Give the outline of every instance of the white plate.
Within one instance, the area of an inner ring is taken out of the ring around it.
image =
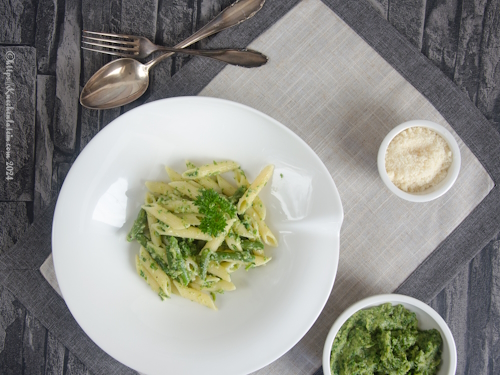
[[[281,356],[299,341],[318,317],[330,294],[336,274],[339,256],[339,235],[343,212],[338,192],[328,171],[316,154],[294,133],[273,119],[251,108],[228,101],[199,97],[185,97],[157,101],[137,108],[115,120],[98,134],[85,148],[69,171],[59,196],[54,216],[52,241],[55,269],[63,296],[73,316],[93,341],[117,360],[134,369],[147,374],[243,374],[258,370]],[[144,198],[146,180],[167,180],[164,164],[183,171],[186,159],[199,163],[230,159],[239,162],[251,181],[266,164],[275,164],[275,173],[261,197],[268,207],[267,223],[279,238],[279,248],[266,250],[274,258],[267,266],[235,273],[233,279],[238,289],[217,298],[218,312],[175,296],[163,303],[136,273],[134,263],[140,245],[126,242],[125,238]]]

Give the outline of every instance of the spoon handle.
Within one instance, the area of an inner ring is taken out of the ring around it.
[[[239,0],[226,8],[207,24],[188,38],[176,45],[175,48],[184,48],[220,31],[236,25],[250,18],[258,12],[263,7],[265,0]],[[168,52],[146,63],[147,69],[149,69],[164,59],[172,55],[175,52]]]
[[[230,64],[248,68],[261,66],[267,63],[268,59],[267,56],[259,52],[253,50],[239,49],[225,49],[203,50],[183,49],[177,48],[161,47],[159,50],[175,53],[181,53],[191,55],[208,57],[214,59]]]

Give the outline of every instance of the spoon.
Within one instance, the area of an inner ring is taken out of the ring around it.
[[[89,80],[83,89],[80,96],[80,103],[85,107],[92,109],[109,109],[125,105],[137,99],[144,94],[149,85],[149,69],[174,53],[168,52],[144,64],[129,58],[117,59],[107,64],[97,71]],[[174,48],[184,48],[204,38],[240,23],[252,17],[263,7],[265,0],[241,0],[234,3],[225,9],[210,22],[187,39],[178,44]]]

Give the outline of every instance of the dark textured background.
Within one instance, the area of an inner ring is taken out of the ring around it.
[[[80,50],[79,39],[81,29],[144,35],[160,44],[174,45],[202,26],[232,1],[228,0],[39,0],[0,0],[0,62],[7,51],[13,51],[17,57],[15,69],[16,81],[22,83],[16,91],[17,111],[23,113],[23,126],[15,129],[15,184],[6,185],[3,178],[0,186],[0,254],[13,245],[54,199],[74,159],[96,133],[119,115],[145,101],[149,93],[138,101],[122,108],[103,111],[93,111],[81,107],[75,99],[84,84],[99,67],[110,59],[106,56]],[[500,132],[500,0],[371,0],[372,5],[403,35],[449,77]],[[449,324],[456,340],[458,353],[458,374],[500,374],[500,239],[498,235],[430,302]],[[0,286],[0,374],[90,374],[83,364],[71,353],[7,290]],[[183,67],[189,57],[175,57],[164,62],[152,71],[150,92]],[[0,141],[0,175],[5,173],[4,136]],[[0,129],[5,132],[5,117],[0,115]],[[3,111],[6,103],[0,102]]]

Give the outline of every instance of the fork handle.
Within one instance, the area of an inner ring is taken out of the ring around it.
[[[212,20],[199,30],[186,39],[175,46],[175,48],[184,48],[220,31],[236,25],[250,18],[263,7],[265,0],[239,0],[226,8]],[[170,53],[166,53],[146,63],[148,70],[164,59],[174,54],[171,51]]]
[[[268,60],[267,56],[257,51],[244,49],[225,49],[203,50],[184,49],[165,47],[161,47],[157,50],[175,53],[179,53],[191,55],[208,57],[217,60],[233,65],[244,67],[258,67],[266,64]]]
[[[226,8],[211,21],[184,41],[175,46],[177,48],[184,48],[215,33],[219,32],[225,29],[236,25],[252,17],[263,7],[265,0],[238,0]]]

